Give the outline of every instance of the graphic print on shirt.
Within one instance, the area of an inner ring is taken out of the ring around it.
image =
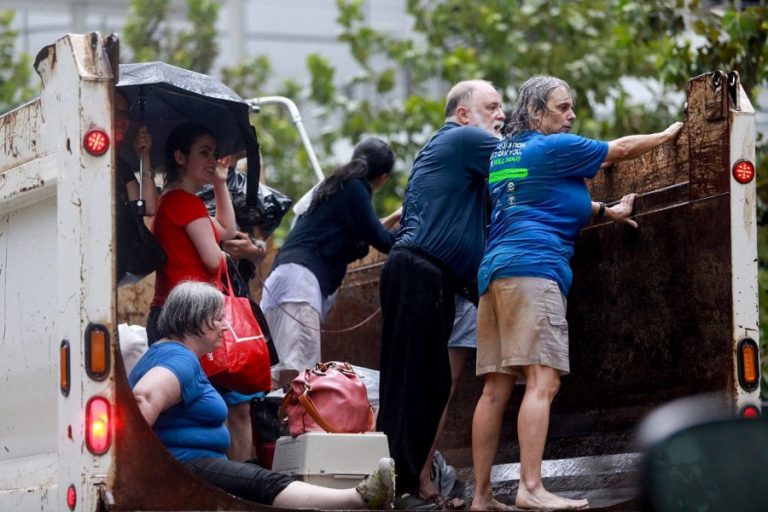
[[[517,186],[514,180],[518,180],[525,179],[528,175],[528,168],[518,166],[521,159],[522,152],[526,145],[526,142],[511,142],[507,144],[500,144],[496,151],[491,155],[491,170],[489,174],[489,183],[494,189],[493,185],[506,180],[510,180],[506,185],[506,193],[505,198],[501,197],[498,200],[499,210],[502,210],[514,207],[517,203],[515,192]]]

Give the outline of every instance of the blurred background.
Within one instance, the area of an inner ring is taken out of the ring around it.
[[[325,174],[349,158],[352,146],[367,134],[390,140],[398,156],[397,174],[375,198],[381,216],[399,206],[413,157],[435,128],[443,124],[444,95],[452,83],[467,78],[488,78],[502,91],[506,107],[511,107],[517,89],[530,75],[552,74],[567,80],[576,90],[577,121],[573,132],[607,140],[631,133],[655,131],[682,117],[687,79],[713,69],[736,70],[756,109],[758,136],[757,146],[761,327],[768,330],[768,142],[768,10],[767,1],[644,0],[313,0],[0,0],[0,114],[36,96],[40,83],[31,63],[39,50],[65,33],[116,32],[121,39],[121,63],[160,60],[221,78],[243,98],[283,95],[297,103]],[[277,106],[265,106],[251,117],[261,143],[267,183],[296,200],[316,182],[309,160],[289,116]],[[274,236],[278,247],[290,224],[289,216]],[[763,360],[763,397],[768,396],[768,364]],[[765,335],[761,335],[762,355],[768,354]]]

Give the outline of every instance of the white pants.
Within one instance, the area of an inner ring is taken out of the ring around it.
[[[278,380],[281,370],[294,370],[300,372],[308,368],[314,368],[317,363],[321,361],[321,342],[320,327],[321,323],[320,314],[306,302],[285,302],[279,306],[268,310],[264,312],[280,361],[277,365],[272,367],[272,375],[274,380]]]

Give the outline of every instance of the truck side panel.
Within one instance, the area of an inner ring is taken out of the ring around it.
[[[0,173],[40,157],[49,147],[53,145],[52,141],[42,139],[40,135],[42,124],[42,110],[40,105],[41,101],[39,97],[3,115],[0,119],[0,141],[4,158],[0,169]]]
[[[0,141],[3,157],[0,167],[0,280],[3,284],[0,299],[0,346],[4,355],[0,360],[0,387],[4,390],[2,402],[2,428],[0,432],[0,510],[23,510],[47,506],[55,500],[58,463],[56,419],[57,403],[56,395],[50,391],[57,386],[57,368],[51,364],[54,348],[57,295],[55,287],[56,266],[51,264],[51,256],[56,254],[57,226],[56,221],[56,161],[51,148],[55,143],[41,136],[43,122],[42,99],[38,98],[0,117]]]
[[[55,482],[58,469],[57,424],[57,395],[50,391],[58,386],[57,367],[52,364],[56,343],[54,328],[57,297],[51,282],[55,282],[56,265],[51,265],[50,256],[56,252],[57,226],[53,220],[56,207],[55,197],[47,197],[16,210],[0,213],[0,277],[5,285],[0,306],[2,317],[2,357],[0,361],[0,388],[4,389],[2,403],[3,428],[0,432],[0,510],[28,510],[27,504],[47,501],[54,498],[49,488]]]

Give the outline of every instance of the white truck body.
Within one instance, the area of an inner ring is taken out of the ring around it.
[[[95,126],[112,133],[111,92],[113,81],[111,64],[97,35],[64,37],[41,52],[38,69],[44,84],[39,98],[3,116],[0,122],[0,138],[3,142],[3,161],[0,171],[0,273],[2,277],[2,344],[4,356],[0,362],[2,417],[0,431],[0,510],[64,510],[68,485],[74,484],[82,509],[94,510],[97,504],[93,487],[105,481],[110,468],[110,458],[91,455],[84,445],[83,412],[87,399],[98,394],[112,400],[113,378],[95,381],[87,377],[83,362],[83,335],[89,323],[103,325],[112,332],[115,304],[113,252],[112,175],[114,146],[103,156],[92,156],[83,149],[84,134]],[[63,339],[70,342],[71,389],[65,398],[59,390],[59,349]]]

